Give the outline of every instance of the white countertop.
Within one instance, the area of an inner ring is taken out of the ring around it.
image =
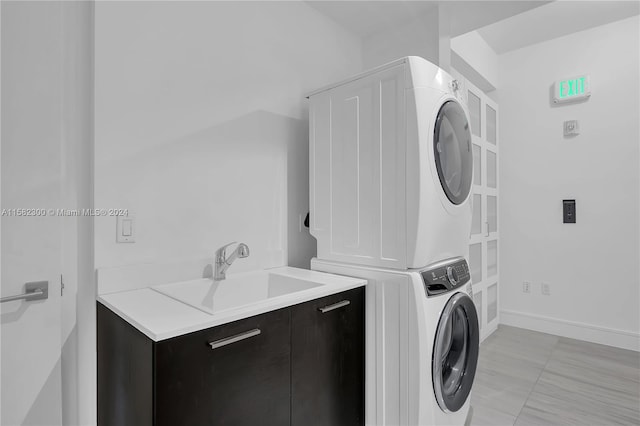
[[[323,284],[313,288],[268,299],[211,314],[158,292],[150,287],[127,291],[122,291],[98,296],[97,300],[110,309],[152,340],[159,341],[216,326],[337,293],[366,285],[366,280],[289,267],[283,267],[266,270],[268,271]],[[241,278],[242,274],[229,274],[229,278]]]

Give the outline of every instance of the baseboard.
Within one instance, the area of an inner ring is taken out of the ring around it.
[[[589,324],[536,315],[527,313],[507,310],[500,310],[500,323],[507,325],[536,331],[610,346],[637,351],[640,351],[640,333],[597,326]]]

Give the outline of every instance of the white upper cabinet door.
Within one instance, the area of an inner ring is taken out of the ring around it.
[[[405,134],[404,66],[398,65],[312,95],[310,101],[310,232],[318,240],[318,258],[341,261],[353,263],[403,268],[406,264]]]

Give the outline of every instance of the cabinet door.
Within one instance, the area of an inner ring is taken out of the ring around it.
[[[499,142],[498,127],[499,113],[498,106],[482,91],[460,76],[456,76],[460,81],[464,81],[471,121],[474,162],[474,179],[472,205],[472,222],[469,245],[469,261],[472,277],[474,299],[476,303],[482,341],[497,329],[499,321],[498,291],[499,279],[499,169]]]
[[[364,287],[345,292],[291,307],[291,382],[292,386],[291,393],[291,424],[295,426],[311,426],[360,425],[364,424]]]
[[[200,426],[211,425],[222,426],[289,425],[290,421],[290,315],[287,308],[160,342],[156,345],[155,360],[156,367],[155,424],[159,426]]]

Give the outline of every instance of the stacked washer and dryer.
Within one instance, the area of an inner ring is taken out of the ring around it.
[[[470,195],[473,175],[473,158],[468,114],[455,80],[443,70],[420,57],[406,57],[310,94],[310,230],[318,245],[317,258],[312,259],[312,269],[367,279],[366,310],[365,418],[367,425],[464,425],[470,408],[469,397],[475,374],[479,345],[479,329],[476,309],[472,297],[469,268],[467,262],[471,215]]]

